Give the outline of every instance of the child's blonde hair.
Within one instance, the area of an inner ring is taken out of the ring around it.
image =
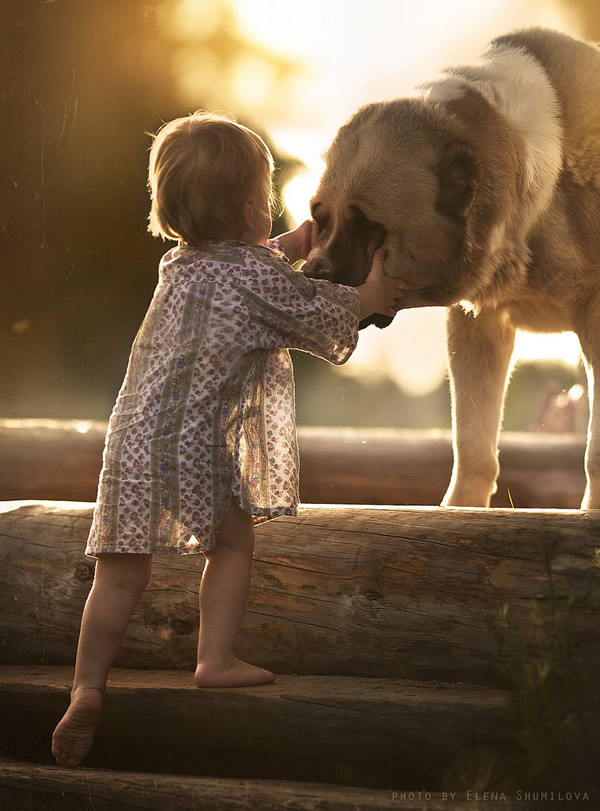
[[[247,227],[247,202],[264,194],[273,205],[272,176],[274,166],[272,155],[264,142],[256,133],[228,118],[203,112],[196,113],[168,122],[156,133],[150,152],[148,182],[152,202],[148,229],[153,235],[168,239],[181,239],[191,244],[204,239],[239,239]]]

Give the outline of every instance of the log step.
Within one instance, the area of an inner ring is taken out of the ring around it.
[[[254,779],[317,780],[365,787],[418,789],[426,785],[433,789],[440,787],[443,774],[458,752],[474,746],[507,744],[514,734],[515,708],[508,692],[490,687],[332,676],[279,676],[274,684],[248,688],[195,689],[190,672],[115,670],[111,672],[102,722],[85,765],[91,767],[190,774],[223,778],[242,776]],[[0,668],[0,712],[3,728],[0,756],[52,764],[49,743],[52,730],[66,708],[73,668],[4,666]]]
[[[553,511],[390,508],[311,506],[301,509],[297,518],[280,518],[257,527],[250,598],[238,642],[238,655],[275,672],[488,683],[505,687],[512,673],[514,655],[501,622],[503,611],[518,645],[535,647],[537,630],[533,617],[534,607],[569,603],[571,652],[590,663],[600,663],[600,626],[597,616],[600,582],[597,553],[600,542],[600,511]],[[83,555],[94,505],[82,503],[6,503],[0,505],[0,664],[55,665],[74,663],[81,614],[94,574],[93,561]],[[195,663],[198,621],[197,594],[205,556],[155,555],[151,582],[137,607],[115,664],[121,667],[189,670]]]
[[[120,808],[155,809],[159,811],[214,811],[279,811],[284,808],[288,811],[377,811],[382,808],[397,811],[465,811],[473,809],[474,800],[464,793],[452,800],[441,792],[393,790],[374,790],[322,783],[242,779],[226,779],[169,775],[87,768],[69,769],[0,758],[0,807],[5,811],[35,811],[39,809],[58,808],[62,811],[80,811],[91,807],[96,811],[113,811]],[[485,802],[485,811],[516,811],[525,804],[500,799]]]

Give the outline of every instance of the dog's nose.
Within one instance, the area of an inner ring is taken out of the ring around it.
[[[307,277],[319,279],[328,279],[330,280],[333,274],[333,270],[331,266],[320,257],[315,257],[311,259],[310,254],[309,255],[307,261],[302,269]]]

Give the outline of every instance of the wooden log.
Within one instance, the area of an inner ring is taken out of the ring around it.
[[[259,687],[230,689],[196,689],[189,672],[113,670],[110,675],[103,716],[87,766],[161,772],[167,763],[171,772],[227,777],[239,775],[267,779],[315,780],[363,786],[439,786],[443,774],[458,752],[486,743],[504,746],[511,740],[515,730],[514,704],[506,691],[488,687],[335,676],[279,676],[275,683]],[[1,667],[0,672],[0,709],[6,741],[5,754],[22,759],[49,761],[48,743],[54,726],[66,708],[73,670],[65,667]]]
[[[574,601],[570,620],[573,650],[581,649],[592,663],[600,656],[600,626],[597,615],[600,580],[596,559],[600,538],[600,511],[550,511],[325,507],[303,508],[297,518],[281,518],[258,527],[250,598],[238,644],[239,654],[280,673],[303,673],[504,683],[513,652],[502,636],[499,615],[505,610],[512,628],[527,643],[535,631],[532,621],[533,602]],[[9,664],[70,663],[74,658],[81,610],[93,577],[93,562],[82,554],[91,519],[92,505],[7,505],[0,517],[0,662]],[[137,609],[117,663],[125,667],[192,668],[195,657],[197,618],[196,596],[204,557],[156,556],[152,581]],[[543,561],[554,548],[550,577]]]
[[[84,501],[95,501],[107,423],[101,421],[52,420],[34,419],[0,419],[0,499],[50,499]]]
[[[358,503],[412,505],[439,504],[449,482],[452,463],[451,435],[449,431],[430,431],[301,427],[298,431],[301,462],[301,500],[306,503]],[[95,499],[106,424],[98,421],[16,420],[0,419],[0,443],[2,462],[0,469],[0,499],[47,499],[91,501]],[[501,474],[491,506],[529,508],[579,508],[585,485],[583,462],[585,439],[583,435],[558,435],[531,433],[504,433],[500,443]]]
[[[422,790],[374,790],[322,783],[303,783],[279,780],[225,779],[139,772],[84,768],[75,770],[0,758],[0,807],[5,811],[35,811],[39,809],[58,808],[62,811],[80,811],[91,807],[96,811],[113,811],[120,808],[155,809],[159,811],[189,811],[195,809],[206,811],[280,811],[284,808],[290,811],[358,811],[386,809],[399,811],[471,811],[474,802],[483,800],[482,792],[461,793],[450,801],[447,794]],[[525,804],[513,799],[489,799],[485,798],[485,811],[519,811],[526,808]]]
[[[301,461],[301,498],[304,503],[331,503],[393,505],[438,505],[447,489],[452,469],[452,444],[450,431],[389,430],[344,428],[305,428],[298,430]],[[585,487],[584,463],[585,437],[576,435],[558,435],[514,432],[501,434],[500,459],[501,470],[496,493],[492,498],[492,507],[578,509]]]

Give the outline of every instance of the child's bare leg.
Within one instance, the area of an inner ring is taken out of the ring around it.
[[[94,582],[83,612],[70,705],[54,732],[52,742],[52,751],[58,765],[70,767],[79,765],[91,747],[96,727],[99,722],[108,673],[128,625],[135,606],[148,582],[151,572],[152,556],[136,554],[100,554],[97,561]]]
[[[206,553],[207,560],[200,588],[200,623],[197,666],[194,680],[198,687],[231,687],[263,684],[273,681],[274,677],[271,672],[242,661],[234,657],[234,648],[241,624],[248,597],[254,542],[254,533],[251,517],[232,501],[228,515],[218,535],[214,548]]]

